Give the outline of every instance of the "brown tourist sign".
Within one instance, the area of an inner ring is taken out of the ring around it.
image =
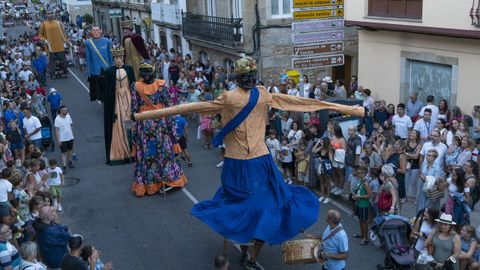
[[[304,69],[315,68],[332,66],[336,66],[343,65],[344,63],[344,55],[342,54],[335,54],[337,55],[321,56],[309,58],[293,58],[292,61],[292,65],[293,69]]]
[[[315,44],[298,45],[294,45],[292,48],[292,52],[293,56],[310,56],[319,54],[330,53],[335,53],[342,52],[344,48],[344,43],[341,41],[336,41],[332,42],[327,42]]]

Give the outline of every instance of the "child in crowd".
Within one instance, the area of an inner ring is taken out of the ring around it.
[[[207,149],[211,149],[212,146],[211,141],[213,136],[212,123],[212,116],[210,115],[204,115],[200,116],[200,129],[202,133],[204,141],[204,148]]]
[[[26,221],[28,219],[29,211],[29,205],[30,197],[28,193],[24,190],[23,186],[22,175],[19,171],[15,171],[10,178],[10,182],[12,183],[13,187],[13,192],[12,190],[13,198],[18,201],[18,207],[16,207],[18,211],[20,218],[22,221]]]
[[[355,213],[358,218],[359,222],[360,231],[360,235],[355,235],[354,238],[361,238],[362,240],[359,245],[366,245],[369,241],[367,236],[368,234],[368,224],[370,205],[370,199],[372,194],[371,189],[366,179],[366,175],[367,169],[362,167],[356,169],[357,179],[357,183],[354,188],[352,197],[355,202]]]
[[[303,186],[307,180],[308,182],[308,179],[307,175],[308,171],[309,159],[310,155],[306,155],[305,150],[306,146],[304,142],[301,142],[298,147],[298,149],[295,153],[295,159],[297,175],[297,180],[299,184],[303,184]]]
[[[476,139],[475,142],[476,146],[472,152],[472,160],[473,160],[479,164],[480,164],[479,159],[480,161],[479,157],[480,151],[480,138]]]
[[[18,126],[18,124],[16,120],[11,120],[8,124],[8,129],[6,130],[7,134],[7,138],[10,142],[11,149],[14,153],[15,159],[20,159],[23,163],[24,159],[24,145],[23,145],[21,132]]]
[[[280,144],[277,138],[276,137],[277,134],[275,130],[274,129],[270,129],[268,138],[266,139],[266,143],[267,147],[269,150],[270,154],[271,154],[274,161],[277,162],[279,156],[280,148]]]
[[[49,163],[49,167],[47,170],[50,176],[48,182],[49,188],[50,186],[50,191],[53,197],[53,204],[55,208],[59,211],[63,211],[60,203],[62,196],[62,187],[64,184],[64,175],[62,170],[58,165],[57,161],[54,159],[50,159]]]
[[[283,136],[281,142],[279,159],[281,162],[282,171],[283,177],[286,181],[287,184],[292,184],[293,181],[292,178],[294,174],[294,167],[293,156],[292,151],[293,153],[293,149],[289,144],[288,146],[288,141],[286,136]]]
[[[373,219],[377,214],[377,212],[375,200],[380,191],[380,187],[381,185],[379,179],[380,170],[377,168],[370,168],[366,178],[370,187],[371,191],[371,195],[370,200],[371,203],[369,215],[369,223],[371,223]]]

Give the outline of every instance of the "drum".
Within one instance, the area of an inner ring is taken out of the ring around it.
[[[298,264],[305,264],[318,263],[315,257],[314,252],[315,247],[320,244],[320,239],[304,239],[302,240],[296,240],[284,242],[282,245],[282,250],[285,264],[291,265]]]

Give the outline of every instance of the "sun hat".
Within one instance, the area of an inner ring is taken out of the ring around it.
[[[325,76],[323,79],[323,81],[329,83],[333,83],[332,78],[329,76]]]
[[[436,222],[443,223],[451,225],[456,225],[455,221],[454,223],[453,220],[452,215],[443,213],[440,217],[439,219],[435,219]]]
[[[56,89],[52,87],[49,92],[52,93],[58,91]]]

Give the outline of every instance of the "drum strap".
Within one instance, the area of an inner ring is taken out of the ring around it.
[[[340,231],[344,229],[342,228],[344,227],[340,226],[338,227],[329,234],[326,238],[322,239],[322,242],[324,242],[330,239],[334,236]]]

